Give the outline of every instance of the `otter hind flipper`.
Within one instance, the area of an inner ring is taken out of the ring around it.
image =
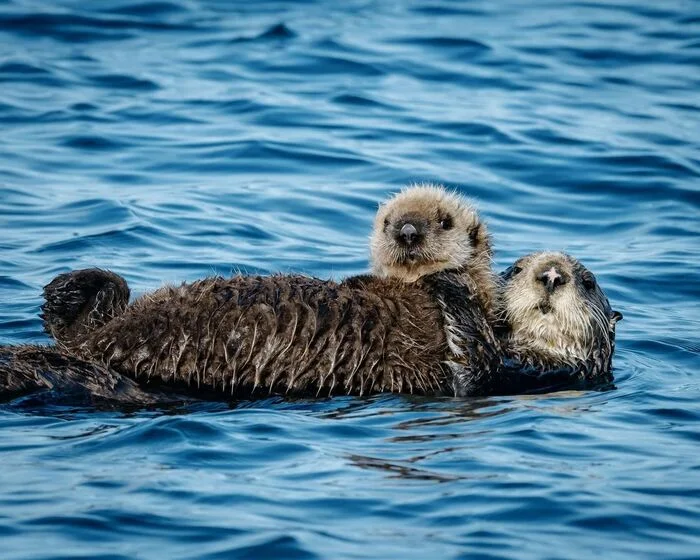
[[[177,404],[188,400],[169,393],[142,388],[134,381],[109,368],[73,357],[62,352],[56,347],[33,345],[0,345],[0,403],[10,402],[18,399],[31,398],[30,402],[38,402],[46,404],[60,404],[79,405],[86,404],[143,406]]]
[[[128,285],[124,278],[113,272],[96,268],[68,272],[58,276],[44,287],[43,293],[45,301],[41,307],[44,330],[62,344],[68,344],[79,336],[103,325],[124,311],[128,303],[130,293]]]

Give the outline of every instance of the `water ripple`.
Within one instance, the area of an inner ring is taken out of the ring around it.
[[[367,240],[377,203],[409,181],[437,180],[475,199],[494,237],[498,270],[528,250],[567,249],[592,268],[625,320],[619,325],[614,384],[599,391],[473,400],[427,399],[382,395],[364,399],[288,400],[279,398],[231,403],[186,402],[153,410],[95,410],[55,403],[50,393],[0,406],[0,531],[4,558],[227,558],[232,557],[401,558],[694,558],[700,545],[699,444],[700,287],[699,25],[694,3],[673,0],[655,5],[629,1],[505,2],[462,5],[448,0],[386,3],[309,1],[232,3],[180,0],[124,0],[103,2],[0,0],[0,151],[0,342],[47,342],[38,317],[42,286],[56,274],[74,268],[105,265],[126,276],[136,296],[159,286],[216,273],[293,271],[335,278],[368,270]]]

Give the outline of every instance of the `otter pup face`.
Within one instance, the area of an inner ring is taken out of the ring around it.
[[[510,325],[515,342],[532,347],[534,350],[564,358],[579,358],[589,356],[596,346],[606,345],[611,353],[615,324],[623,317],[620,313],[612,310],[605,295],[597,283],[593,274],[574,258],[562,253],[542,252],[524,256],[503,273],[503,301],[505,317]]]
[[[465,200],[440,186],[425,185],[408,188],[381,205],[377,214],[371,239],[371,257],[374,273],[379,276],[397,278],[407,282],[412,282],[423,276],[445,270],[458,269],[465,266],[489,270],[492,251],[489,236],[475,209]]]

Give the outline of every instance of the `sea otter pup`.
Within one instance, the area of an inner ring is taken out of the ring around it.
[[[373,273],[379,277],[411,282],[432,274],[449,270],[459,270],[465,274],[463,279],[486,313],[492,315],[496,285],[491,269],[492,253],[491,240],[485,224],[481,220],[475,208],[465,199],[439,185],[426,184],[409,187],[380,205],[374,223],[370,244],[370,257]]]
[[[503,273],[502,300],[503,317],[508,325],[508,330],[504,338],[506,355],[522,370],[539,371],[570,371],[583,380],[603,379],[609,376],[615,343],[615,325],[622,317],[621,313],[612,309],[595,276],[576,259],[564,253],[552,252],[539,252],[522,257]]]

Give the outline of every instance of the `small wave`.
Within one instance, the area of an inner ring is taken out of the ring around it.
[[[0,65],[0,75],[5,74],[15,74],[42,75],[51,74],[48,70],[28,64],[16,62],[8,62]]]
[[[75,136],[67,139],[61,144],[67,147],[87,151],[110,151],[117,150],[129,146],[129,144],[125,142],[112,139],[106,137],[93,135],[94,136]]]
[[[152,17],[175,13],[181,13],[187,11],[185,7],[175,2],[157,1],[146,1],[127,4],[127,5],[110,8],[105,12],[108,13],[123,15],[140,16],[145,16]]]
[[[277,40],[289,40],[298,36],[293,30],[283,23],[278,23],[268,28],[259,34],[252,36],[245,36],[234,38],[229,42],[234,44],[244,42],[266,41]]]
[[[297,34],[283,23],[278,23],[268,29],[256,37],[259,39],[289,39],[293,38],[297,36]]]
[[[70,13],[54,13],[45,12],[18,15],[0,14],[0,27],[15,34],[43,37],[51,37],[58,40],[68,42],[116,41],[132,38],[140,31],[149,30],[187,30],[192,29],[191,25],[147,21],[132,19],[122,19],[114,17],[94,17]]]
[[[264,66],[265,70],[271,72],[284,74],[305,75],[318,75],[325,76],[337,74],[371,77],[383,76],[385,72],[376,65],[371,63],[357,61],[348,58],[333,56],[315,55],[299,56],[292,62],[282,64],[278,63],[267,62]]]
[[[105,74],[101,75],[96,75],[89,78],[91,82],[103,88],[114,89],[122,89],[144,91],[153,91],[159,89],[159,86],[153,81],[147,79],[137,78],[133,76],[121,74]]]
[[[334,97],[332,101],[339,104],[366,107],[374,107],[384,109],[394,109],[391,105],[377,101],[367,96],[352,94],[342,94]]]
[[[484,52],[492,50],[487,44],[474,39],[454,37],[435,36],[433,37],[412,37],[395,40],[394,41],[399,43],[415,45],[429,48],[448,49],[453,49],[458,50],[460,54]]]

